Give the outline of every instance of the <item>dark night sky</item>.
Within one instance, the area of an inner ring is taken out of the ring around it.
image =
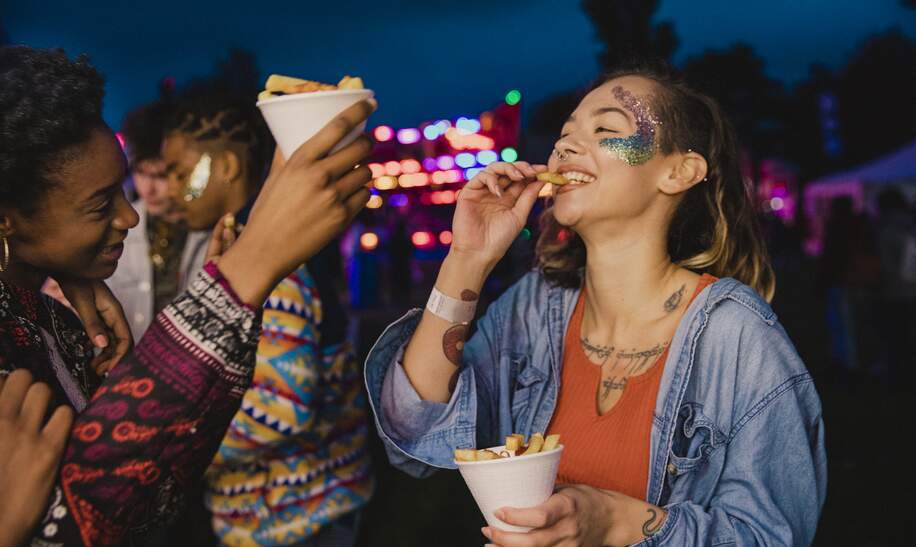
[[[559,91],[583,85],[596,76],[598,43],[578,0],[405,0],[382,2],[339,0],[331,2],[258,2],[163,0],[154,3],[98,1],[46,0],[42,2],[3,0],[2,21],[12,42],[42,47],[62,46],[70,53],[87,52],[107,77],[106,119],[117,127],[125,111],[154,97],[156,80],[168,74],[179,80],[206,72],[231,45],[248,49],[256,55],[263,73],[277,72],[333,82],[343,74],[359,75],[376,91],[382,106],[372,122],[406,126],[428,119],[478,113],[494,105],[510,88],[518,88],[529,105]],[[897,26],[916,38],[916,11],[903,8],[898,0],[693,0],[663,0],[656,19],[674,21],[680,41],[676,61],[709,48],[725,47],[738,40],[749,42],[766,60],[768,73],[789,83],[802,79],[813,61],[837,67],[867,35]]]

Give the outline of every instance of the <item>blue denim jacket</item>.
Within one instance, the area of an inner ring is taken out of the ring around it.
[[[812,543],[826,491],[827,470],[821,405],[813,381],[769,306],[750,288],[733,279],[722,279],[703,290],[688,308],[677,329],[669,351],[654,412],[646,500],[667,508],[668,518],[659,532],[639,545],[806,545]],[[498,445],[506,434],[546,431],[557,403],[565,332],[580,291],[552,286],[536,271],[525,276],[489,308],[462,352],[464,365],[455,391],[448,404],[420,400],[398,362],[422,315],[415,309],[387,328],[368,355],[366,381],[380,434],[392,464],[415,476],[424,476],[439,468],[453,468],[453,448]]]

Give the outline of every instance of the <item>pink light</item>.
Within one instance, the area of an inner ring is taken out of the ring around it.
[[[360,244],[362,249],[366,251],[371,251],[377,248],[379,242],[379,238],[375,233],[371,232],[367,232],[362,234],[360,238]]]
[[[410,174],[417,173],[421,170],[421,166],[419,162],[413,159],[408,159],[401,161],[401,168],[403,173]]]
[[[431,158],[427,157],[429,158],[424,158],[423,163],[422,161],[423,168],[427,171],[431,172],[437,170],[437,161],[435,158]]]
[[[400,176],[398,180],[399,185],[404,188],[408,188],[421,186],[425,186],[429,184],[429,174],[420,172],[422,173],[405,174]]]
[[[123,150],[125,147],[125,141],[123,136],[121,132],[116,132],[115,136],[118,141],[120,146]]]
[[[401,172],[401,164],[396,161],[389,161],[384,164],[386,174],[392,176],[398,176]]]
[[[435,171],[432,175],[432,184],[443,184],[447,182],[447,177],[446,172],[442,171]]]
[[[386,142],[391,140],[394,135],[394,131],[391,127],[387,126],[377,126],[374,131],[374,136],[377,141],[382,142]]]
[[[447,231],[440,232],[439,236],[439,240],[442,245],[450,245],[453,240],[453,235],[451,231],[445,230]]]
[[[367,165],[370,169],[373,178],[379,178],[386,175],[387,173],[385,168],[382,164],[378,163],[371,163]]]
[[[461,182],[463,175],[462,170],[453,169],[445,172],[445,182],[450,183],[456,183]]]
[[[491,138],[476,133],[466,134],[455,128],[449,128],[446,132],[446,138],[453,149],[458,150],[489,150],[494,148],[496,142]]]
[[[413,233],[411,237],[412,242],[416,247],[421,248],[427,247],[431,246],[434,240],[432,232],[424,231],[419,231]]]
[[[415,128],[407,128],[398,130],[397,134],[397,138],[400,143],[405,144],[413,144],[419,141],[421,136],[420,132]]]
[[[446,170],[451,169],[455,166],[455,162],[453,156],[442,155],[437,160],[437,165],[439,169]]]

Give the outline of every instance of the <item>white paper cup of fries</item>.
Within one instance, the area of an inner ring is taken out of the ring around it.
[[[374,91],[367,89],[342,89],[291,94],[260,100],[257,104],[284,157],[288,158],[301,146],[336,116],[357,102],[374,97]],[[365,130],[366,122],[363,122],[336,145],[332,152],[336,151],[351,143]]]
[[[533,454],[506,457],[482,461],[455,461],[462,476],[489,525],[509,532],[527,532],[531,528],[511,525],[496,518],[494,512],[503,507],[527,508],[539,505],[547,500],[553,493],[563,446],[559,445],[555,448]],[[492,452],[506,454],[504,445],[487,449]]]

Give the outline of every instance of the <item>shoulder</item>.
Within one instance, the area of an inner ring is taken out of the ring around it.
[[[705,326],[697,330],[696,343],[693,353],[694,371],[691,382],[697,385],[713,386],[718,384],[735,386],[733,405],[736,411],[749,409],[762,402],[774,400],[778,395],[812,382],[811,377],[788,335],[779,322],[770,305],[751,288],[736,280],[725,278],[713,284],[703,294],[698,317]]]
[[[545,310],[552,294],[558,294],[568,290],[550,284],[538,270],[532,270],[527,273],[501,295],[490,307],[499,310],[500,315],[506,317],[513,311],[523,317],[530,317],[530,313],[535,310]]]

